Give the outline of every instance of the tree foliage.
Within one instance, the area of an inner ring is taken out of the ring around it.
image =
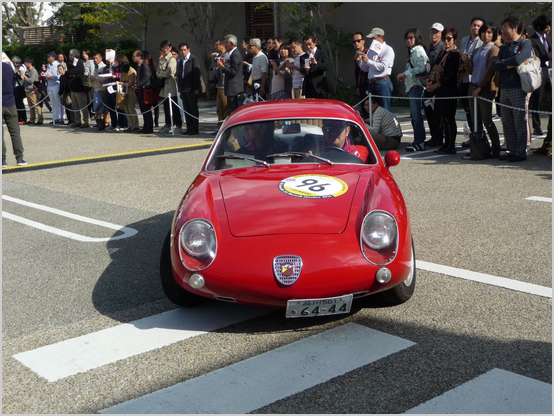
[[[532,27],[532,21],[536,19],[540,15],[552,16],[552,2],[520,2],[509,4],[512,10],[506,15],[519,18],[523,23],[526,27]]]
[[[2,40],[3,44],[19,44],[19,38],[18,27],[33,26],[39,25],[42,21],[44,13],[44,2],[2,2]]]
[[[279,19],[287,23],[292,30],[284,34],[285,39],[298,35],[302,36],[312,33],[316,35],[318,39],[318,43],[323,43],[326,47],[330,60],[330,64],[332,77],[335,81],[333,90],[337,90],[342,79],[339,75],[339,61],[341,48],[350,47],[350,43],[353,33],[345,32],[341,29],[342,25],[342,17],[339,12],[340,7],[345,3],[339,3],[311,2],[307,3],[294,2],[278,3],[278,11]],[[339,20],[336,27],[329,23],[330,19]],[[265,3],[262,7],[266,7],[269,3]]]
[[[232,20],[232,15],[224,17],[220,10],[220,5],[225,3],[195,2],[172,2],[174,9],[171,13],[176,23],[191,36],[198,49],[195,55],[201,55],[206,71],[213,65],[211,54],[214,50],[215,40],[220,37],[223,32],[225,27]]]

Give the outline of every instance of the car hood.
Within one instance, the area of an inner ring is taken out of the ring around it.
[[[233,236],[240,237],[285,234],[334,234],[343,232],[346,228],[352,203],[360,177],[358,173],[349,172],[314,174],[313,170],[294,174],[268,172],[257,174],[240,174],[221,178],[220,185],[230,229]]]

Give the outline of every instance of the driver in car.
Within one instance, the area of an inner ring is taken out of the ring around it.
[[[324,140],[320,145],[320,147],[336,147],[359,158],[365,163],[369,155],[369,152],[367,148],[361,145],[352,145],[349,137],[350,127],[348,122],[336,120],[323,120],[323,124],[322,131],[323,129]]]

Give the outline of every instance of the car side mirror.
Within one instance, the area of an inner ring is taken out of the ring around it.
[[[393,150],[386,153],[385,158],[385,163],[387,168],[394,167],[392,166],[397,166],[400,162],[401,158],[398,152]]]

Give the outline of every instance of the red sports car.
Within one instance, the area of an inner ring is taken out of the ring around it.
[[[416,279],[414,251],[408,214],[404,200],[388,169],[401,161],[398,152],[390,151],[383,161],[363,121],[353,108],[339,101],[306,99],[264,102],[241,107],[227,118],[213,144],[199,174],[187,191],[177,210],[161,254],[161,282],[167,297],[177,305],[192,306],[207,298],[261,306],[286,308],[286,317],[305,317],[348,313],[354,298],[378,293],[391,304],[402,304],[413,295]]]

